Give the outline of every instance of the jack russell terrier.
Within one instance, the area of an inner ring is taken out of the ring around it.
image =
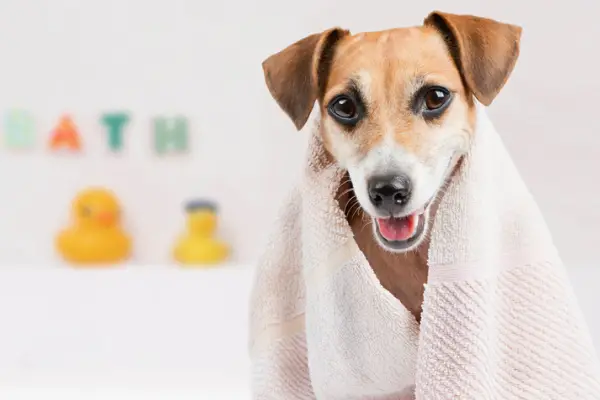
[[[305,124],[317,100],[320,111],[319,132],[330,157],[347,172],[347,178],[340,183],[338,197],[359,246],[383,286],[420,320],[424,288],[427,278],[427,232],[430,219],[435,215],[436,201],[443,194],[445,184],[469,148],[475,125],[475,100],[488,106],[502,89],[513,70],[519,54],[520,27],[475,16],[432,12],[421,26],[351,35],[347,30],[335,28],[304,38],[265,60],[263,66],[266,82],[271,94],[299,131]]]

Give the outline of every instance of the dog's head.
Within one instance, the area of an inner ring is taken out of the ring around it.
[[[489,19],[471,16],[432,12],[422,26],[351,35],[348,31],[336,28],[304,38],[264,61],[263,66],[268,87],[274,98],[300,130],[307,121],[315,101],[319,102],[321,114],[320,133],[326,148],[340,166],[348,171],[356,197],[365,212],[374,219],[374,234],[385,249],[405,251],[419,245],[426,233],[430,207],[460,158],[469,148],[475,124],[475,99],[488,106],[503,87],[514,67],[518,56],[521,28]]]

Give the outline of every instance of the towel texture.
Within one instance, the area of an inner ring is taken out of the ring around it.
[[[269,246],[258,267],[251,302],[251,349],[254,399],[395,400],[414,397],[419,400],[600,399],[600,378],[596,353],[568,279],[540,211],[523,182],[482,106],[478,106],[477,125],[472,147],[449,184],[432,224],[428,262],[429,269],[420,326],[399,301],[383,288],[353,238],[353,234],[334,197],[344,172],[325,160],[325,152],[317,134],[311,137],[305,173],[283,208]]]

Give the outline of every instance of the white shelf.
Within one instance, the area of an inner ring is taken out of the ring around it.
[[[144,398],[185,398],[184,392],[199,398],[214,399],[222,398],[243,399],[242,393],[248,393],[247,322],[249,293],[253,274],[252,266],[231,265],[208,269],[186,269],[175,266],[148,266],[132,265],[114,269],[37,268],[32,267],[0,268],[0,366],[1,398],[22,399],[47,397],[18,397],[32,395],[32,391],[5,392],[14,388],[68,390],[63,394],[78,393],[79,399],[96,398],[119,398],[116,392],[126,390],[135,399],[135,392]],[[107,396],[89,397],[83,393],[92,389],[103,389]],[[165,397],[144,397],[150,387],[154,393],[165,393]],[[209,393],[221,393],[226,397],[205,396]]]

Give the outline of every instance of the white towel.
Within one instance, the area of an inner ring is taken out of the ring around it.
[[[356,242],[335,197],[343,172],[326,160],[318,134],[312,135],[305,174],[283,209],[274,235],[257,271],[251,306],[251,349],[254,399],[297,399],[350,400],[413,398],[420,400],[553,399],[600,400],[600,377],[595,350],[562,264],[539,209],[521,179],[483,107],[479,105],[474,143],[445,191],[432,225],[428,262],[429,268],[420,327],[411,313],[380,284]]]

